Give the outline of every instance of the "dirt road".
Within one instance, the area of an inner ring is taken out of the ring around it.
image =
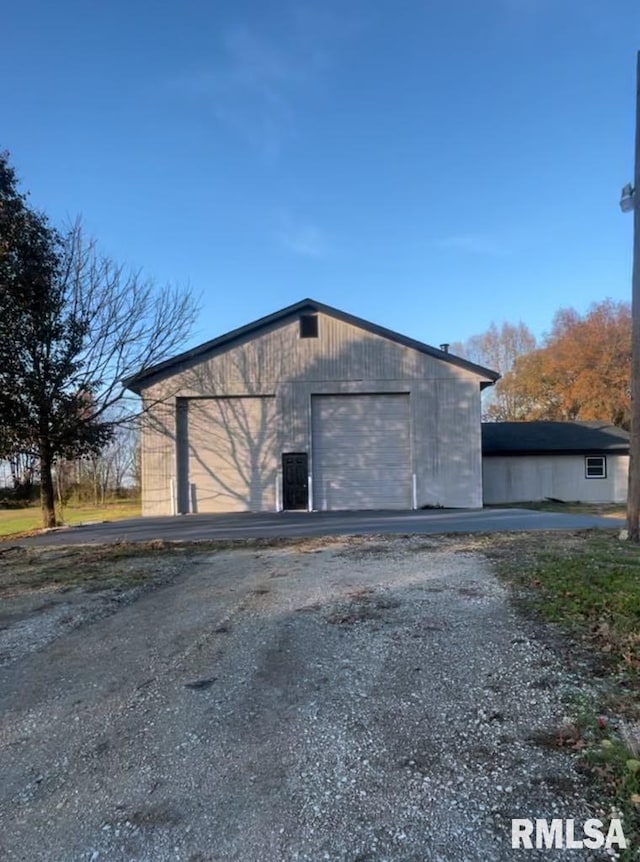
[[[510,846],[510,817],[585,817],[585,790],[569,756],[539,743],[562,721],[564,699],[577,693],[578,683],[558,657],[514,612],[486,560],[470,540],[370,539],[312,540],[289,547],[239,549],[195,555],[180,576],[109,615],[62,634],[31,653],[20,652],[0,670],[1,742],[0,759],[0,859],[5,860],[143,862],[287,862],[293,860],[498,862],[515,858]]]

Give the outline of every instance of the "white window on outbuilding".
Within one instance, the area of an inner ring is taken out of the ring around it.
[[[585,477],[588,479],[602,479],[607,477],[606,464],[606,456],[585,456]]]

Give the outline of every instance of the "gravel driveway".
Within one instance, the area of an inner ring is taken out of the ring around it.
[[[473,550],[472,540],[370,539],[313,540],[279,548],[242,548],[196,556],[176,580],[7,664],[1,671],[0,859],[51,862],[104,859],[110,862],[287,862],[293,860],[368,862],[488,862],[528,857],[510,848],[510,817],[586,817],[585,790],[569,756],[539,741],[562,722],[564,698],[577,694],[578,683],[554,650],[514,613],[482,554]],[[573,850],[565,858],[590,858]]]

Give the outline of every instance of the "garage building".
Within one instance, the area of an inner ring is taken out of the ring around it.
[[[199,512],[378,509],[406,509],[430,506],[481,507],[482,501],[480,390],[496,381],[497,373],[440,350],[320,303],[307,299],[184,353],[125,381],[127,386],[142,397],[146,410],[142,436],[142,477],[143,515],[156,515]]]
[[[627,498],[629,455],[629,432],[603,421],[533,421],[484,423],[482,427],[484,504],[517,503],[549,499],[595,503],[625,503]]]

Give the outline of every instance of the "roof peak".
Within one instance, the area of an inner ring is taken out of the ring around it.
[[[364,330],[404,345],[438,359],[465,369],[486,379],[485,386],[494,383],[500,376],[497,372],[466,360],[422,342],[353,315],[314,299],[308,297],[215,338],[148,368],[123,380],[123,384],[133,391],[139,393],[146,383],[153,378],[166,375],[178,363],[194,360],[214,350],[227,346],[260,330],[287,319],[307,309],[326,314]]]

